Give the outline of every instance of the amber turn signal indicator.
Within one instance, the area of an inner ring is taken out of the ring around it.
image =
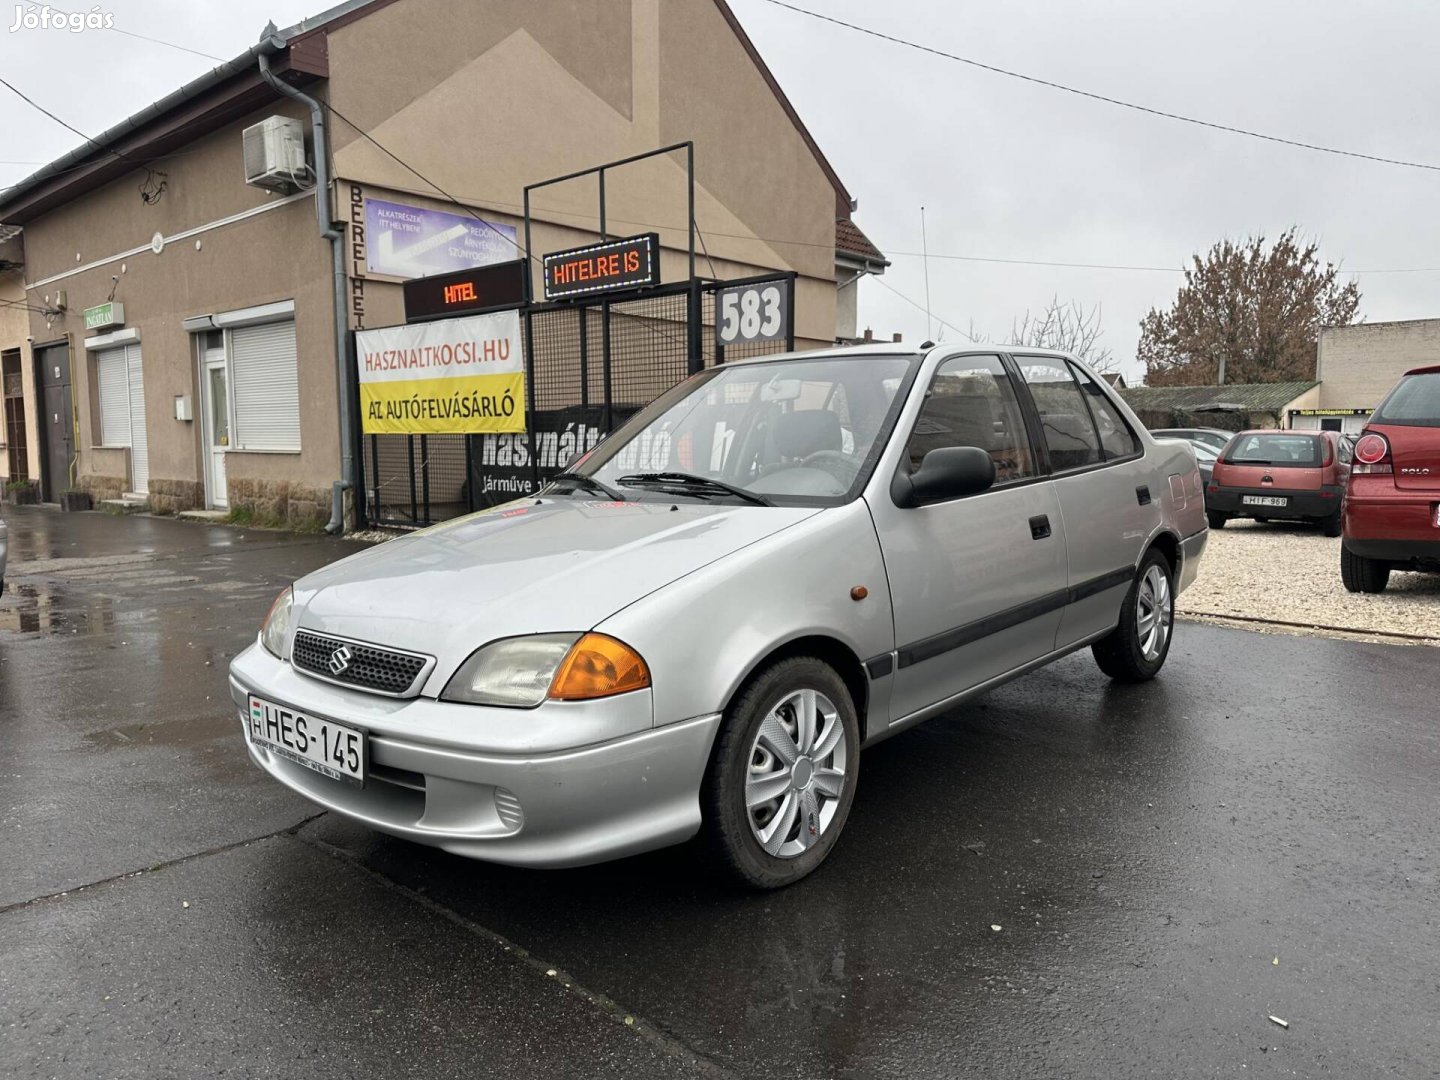
[[[604,697],[649,687],[651,683],[648,667],[638,653],[623,643],[606,635],[591,632],[584,635],[571,648],[552,681],[548,697],[559,700],[584,700]]]

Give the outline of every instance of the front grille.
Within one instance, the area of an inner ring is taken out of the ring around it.
[[[375,692],[400,696],[410,691],[430,659],[417,654],[396,651],[301,630],[296,633],[292,649],[292,662],[296,668],[332,681]]]

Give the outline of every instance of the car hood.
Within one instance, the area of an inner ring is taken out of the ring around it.
[[[632,602],[705,565],[814,515],[819,509],[654,502],[624,504],[563,499],[515,502],[379,545],[307,576],[296,583],[297,626],[437,656],[437,673],[451,669],[479,646],[497,638],[534,633],[588,630]]]

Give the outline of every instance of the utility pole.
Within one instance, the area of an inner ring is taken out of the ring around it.
[[[1225,385],[1227,359],[1223,351],[1218,360],[1218,368],[1217,385]]]

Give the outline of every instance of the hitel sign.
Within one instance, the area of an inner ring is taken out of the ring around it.
[[[544,293],[547,301],[659,284],[659,234],[649,233],[633,237],[544,255]]]

